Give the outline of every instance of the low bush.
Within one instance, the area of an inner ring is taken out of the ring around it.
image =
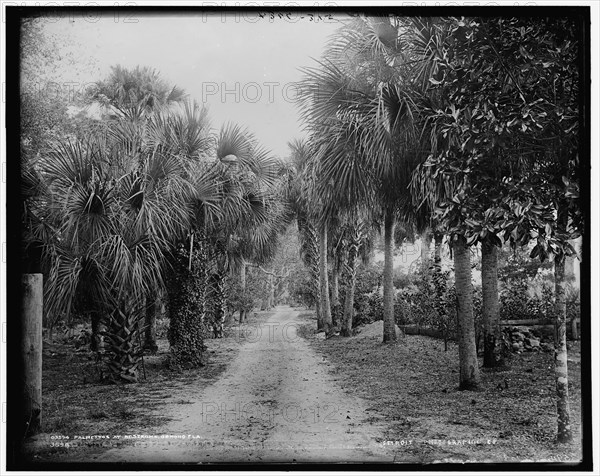
[[[374,322],[383,318],[383,302],[381,294],[382,278],[382,265],[372,265],[366,266],[362,265],[357,269],[356,284],[354,298],[354,312],[353,327]],[[346,290],[345,282],[340,287],[340,299],[343,304]]]
[[[396,269],[394,270],[393,281],[394,287],[397,289],[402,289],[408,287],[412,284],[413,280],[412,275],[403,271],[404,270]]]
[[[446,340],[452,340],[456,338],[457,327],[456,290],[449,271],[442,271],[434,267],[427,269],[422,269],[413,275],[412,284],[398,291],[395,298],[395,315],[397,326],[415,325],[421,328],[428,329],[441,336]],[[482,334],[482,295],[480,286],[474,286],[474,313],[476,336],[476,340],[479,345]]]
[[[554,291],[551,285],[543,284],[539,295],[537,294],[531,295],[527,292],[527,288],[526,284],[520,283],[511,283],[511,286],[505,286],[500,293],[500,318],[504,321],[533,319],[541,321],[543,323],[552,324],[555,319],[555,300]],[[580,314],[580,300],[578,290],[569,288],[566,293],[567,315],[567,321],[570,325],[573,320],[579,318]]]

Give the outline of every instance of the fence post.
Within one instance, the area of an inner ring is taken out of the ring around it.
[[[22,278],[22,325],[21,354],[23,361],[23,402],[25,433],[30,436],[41,431],[42,413],[42,322],[43,300],[43,274],[24,274]]]

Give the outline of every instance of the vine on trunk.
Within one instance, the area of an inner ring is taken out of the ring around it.
[[[204,365],[203,353],[206,349],[203,339],[208,335],[208,330],[205,320],[205,306],[207,281],[206,264],[206,244],[203,240],[198,239],[192,252],[191,267],[189,249],[182,244],[175,252],[172,261],[172,266],[167,285],[169,304],[170,325],[168,332],[168,338],[170,346],[170,365],[175,369],[194,368]]]

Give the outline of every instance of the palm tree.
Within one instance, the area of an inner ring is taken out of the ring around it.
[[[275,182],[267,187],[256,188],[257,182],[252,183],[241,181],[236,185],[245,189],[242,195],[243,199],[236,207],[231,209],[238,215],[230,214],[227,220],[216,224],[221,226],[220,232],[208,231],[214,248],[221,250],[218,257],[218,263],[213,274],[222,276],[226,273],[240,273],[241,293],[245,292],[246,269],[248,265],[260,266],[268,263],[274,256],[277,250],[279,235],[289,222],[285,203],[282,199],[279,182]],[[212,317],[218,328],[222,327],[222,315]],[[249,309],[243,307],[240,311],[240,321]],[[222,286],[217,292],[218,295],[223,292]],[[249,207],[243,207],[246,203]]]
[[[331,44],[326,58],[315,67],[304,69],[305,78],[300,85],[303,94],[299,95],[299,103],[318,150],[319,165],[317,192],[321,200],[333,209],[351,207],[357,203],[378,207],[383,215],[385,252],[384,277],[384,342],[394,342],[397,338],[394,325],[393,246],[394,227],[397,217],[404,215],[403,208],[412,206],[407,189],[411,173],[420,156],[413,124],[413,99],[409,93],[410,87],[399,70],[393,66],[389,55],[382,53],[381,42],[390,40],[390,33],[396,28],[386,19],[359,18],[351,21]]]
[[[300,230],[307,238],[311,238],[311,234],[316,237],[318,262],[318,304],[317,319],[318,329],[323,329],[327,337],[331,336],[333,332],[333,323],[329,291],[328,260],[329,249],[328,240],[332,223],[335,219],[335,212],[332,208],[321,201],[315,191],[317,182],[318,164],[314,146],[310,141],[304,150],[309,153],[303,159],[301,171],[298,178],[299,186],[298,195],[296,201],[296,210],[298,214],[299,222],[302,226]]]
[[[283,230],[287,227],[293,218],[292,205],[289,201],[289,187],[292,171],[289,166],[283,163],[277,163],[277,180],[262,189],[263,204],[262,208],[266,211],[265,215],[254,213],[244,218],[256,217],[238,229],[232,234],[227,248],[229,269],[240,274],[241,293],[245,294],[246,284],[246,269],[249,264],[261,268],[273,259],[279,247],[279,239]],[[245,314],[249,309],[245,307],[240,310],[240,322],[242,322]]]
[[[326,337],[329,337],[333,332],[333,321],[332,317],[329,290],[328,267],[328,223],[324,219],[323,222],[319,224],[319,260],[320,294],[321,314]]]
[[[141,150],[132,157],[110,138],[91,137],[87,143],[69,143],[57,145],[40,166],[52,197],[50,221],[57,233],[47,245],[47,252],[52,262],[46,292],[47,307],[51,315],[69,314],[77,297],[83,294],[88,298],[94,314],[103,313],[112,325],[108,337],[113,340],[111,364],[119,364],[111,368],[113,377],[134,381],[137,377],[137,332],[122,334],[122,329],[135,329],[143,308],[140,304],[144,297],[163,287],[163,266],[173,238],[181,235],[188,226],[189,215],[189,197],[194,195],[193,187],[184,177],[185,171],[183,164],[170,155]],[[115,340],[124,339],[127,344],[117,345]],[[123,361],[129,353],[133,359]]]
[[[348,337],[352,336],[352,332],[354,311],[354,297],[358,264],[361,257],[365,260],[365,256],[368,256],[372,244],[373,232],[378,228],[377,224],[370,219],[368,213],[364,212],[359,214],[352,213],[347,216],[344,224],[341,228],[340,232],[342,245],[344,251],[341,255],[346,258],[343,267],[346,290],[344,297],[343,314],[340,333],[343,337]]]
[[[151,313],[144,302],[164,289],[165,265],[173,244],[184,237],[190,227],[194,202],[201,202],[209,209],[218,196],[200,156],[208,146],[206,113],[190,102],[178,110],[169,112],[158,109],[143,118],[126,112],[120,120],[111,122],[104,134],[90,135],[85,142],[79,140],[56,144],[48,155],[39,161],[39,170],[49,190],[47,225],[53,228],[55,234],[45,239],[46,253],[51,263],[46,293],[49,314],[56,319],[62,314],[68,315],[78,303],[89,303],[93,327],[97,332],[102,319],[109,326],[106,332],[111,358],[108,364],[114,379],[136,380],[140,351],[141,318]]]
[[[279,216],[278,206],[274,199],[273,189],[277,183],[278,162],[268,151],[261,147],[251,133],[237,125],[228,124],[223,127],[208,149],[202,152],[202,163],[205,173],[200,175],[203,183],[215,188],[218,197],[214,202],[196,201],[195,219],[186,239],[179,243],[180,256],[179,263],[175,259],[171,297],[171,317],[169,333],[172,361],[174,367],[202,366],[203,338],[211,327],[215,336],[221,336],[225,312],[224,278],[227,272],[234,270],[240,257],[251,254],[249,247],[257,254],[265,254],[278,230],[274,224]],[[241,246],[240,242],[251,233],[252,241]],[[190,290],[188,300],[180,290],[185,288]],[[187,262],[182,267],[182,260]]]
[[[313,287],[313,298],[316,303],[317,329],[320,330],[324,328],[323,311],[323,305],[321,297],[321,284],[319,236],[315,215],[312,211],[311,196],[307,192],[311,189],[305,184],[311,177],[309,172],[315,152],[308,140],[295,140],[288,143],[291,153],[290,158],[291,164],[286,191],[287,200],[290,204],[296,218],[299,232],[300,255],[305,265],[309,270]]]
[[[83,128],[79,135],[95,134],[97,130],[110,134],[115,141],[131,151],[141,148],[152,147],[169,148],[169,153],[190,158],[209,147],[211,138],[207,131],[210,126],[206,110],[187,100],[185,91],[176,85],[170,86],[153,68],[137,66],[131,69],[118,65],[111,68],[111,72],[107,78],[97,83],[96,88],[90,91],[85,99],[89,106],[100,105],[102,121],[97,121],[99,126],[91,129]],[[146,297],[147,303],[145,314],[146,318],[145,347],[151,350],[156,350],[155,331],[156,312],[160,305],[160,300],[156,297],[164,295],[164,290],[157,289]],[[94,313],[92,320],[92,343],[101,341],[96,337],[101,325]]]
[[[322,306],[320,295],[321,291],[320,286],[320,271],[319,262],[320,258],[319,249],[319,238],[317,230],[310,220],[299,215],[298,220],[298,224],[300,247],[300,254],[302,259],[310,274],[313,287],[312,293],[314,301],[316,304],[317,330],[323,329]]]
[[[354,297],[354,289],[356,282],[356,270],[361,253],[370,248],[369,244],[371,236],[366,221],[369,215],[366,210],[361,213],[340,214],[332,225],[330,231],[332,242],[329,251],[329,259],[332,264],[332,281],[331,292],[333,325],[337,329],[341,327],[342,335],[349,336],[352,326],[352,320]],[[339,288],[340,278],[346,287],[346,291],[351,290],[352,294],[344,294],[344,303],[340,303]],[[350,331],[344,332],[344,322]]]
[[[184,90],[175,85],[171,86],[160,77],[160,73],[155,69],[148,67],[137,66],[133,69],[129,69],[120,65],[112,66],[109,76],[105,80],[99,81],[94,89],[90,91],[88,101],[96,101],[110,109],[122,113],[128,110],[141,108],[145,111],[149,112],[155,109],[184,101],[187,95]]]

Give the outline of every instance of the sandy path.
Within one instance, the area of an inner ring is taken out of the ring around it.
[[[167,462],[235,462],[368,461],[392,462],[393,457],[387,448],[374,441],[374,437],[381,437],[381,428],[364,421],[369,415],[366,402],[350,396],[340,389],[327,372],[328,363],[323,361],[295,331],[299,322],[298,313],[287,307],[279,307],[278,312],[259,327],[245,327],[240,334],[240,352],[220,379],[199,394],[195,394],[191,387],[184,397],[191,402],[185,405],[171,405],[166,409],[173,420],[156,431],[155,435],[170,435],[174,437],[137,439],[134,446],[125,446],[107,451],[99,460],[106,461]]]

